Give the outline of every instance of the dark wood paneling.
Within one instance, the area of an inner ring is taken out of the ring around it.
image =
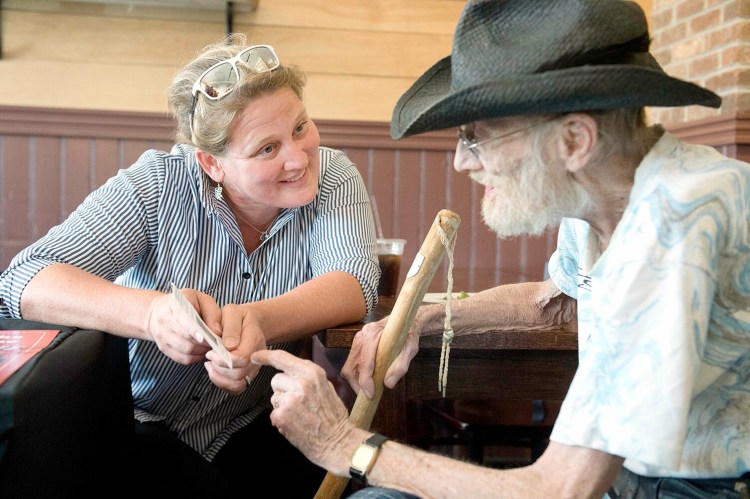
[[[88,138],[70,138],[64,141],[65,147],[65,151],[64,158],[61,164],[63,174],[62,177],[62,192],[64,201],[63,206],[65,214],[72,212],[83,201],[86,196],[92,189],[92,182],[89,168],[92,163],[91,156],[91,150],[93,146],[93,140]]]
[[[13,223],[17,220],[25,220],[26,214],[30,209],[30,197],[32,182],[30,177],[34,171],[28,167],[30,163],[29,151],[30,147],[30,141],[28,137],[18,136],[10,136],[4,139],[2,160],[3,164],[5,192],[3,196],[4,236],[11,240],[22,240],[30,237],[29,226]]]
[[[402,282],[438,211],[446,207],[461,215],[454,255],[454,290],[476,291],[495,285],[543,278],[545,264],[555,245],[555,231],[539,237],[524,237],[500,241],[484,225],[480,212],[481,190],[463,174],[456,173],[452,166],[456,138],[453,130],[433,132],[397,141],[390,139],[388,123],[318,121],[322,144],[344,150],[360,171],[369,191],[376,199],[385,236],[407,239],[401,275]],[[16,253],[66,218],[89,192],[101,185],[119,169],[128,167],[148,148],[170,149],[173,131],[171,118],[158,113],[113,112],[0,106],[0,268],[5,268]],[[733,117],[722,117],[674,127],[669,131],[689,141],[712,145],[730,157],[750,161],[750,114]],[[445,258],[428,291],[437,292],[446,289],[448,263]]]
[[[96,139],[94,146],[93,182],[92,189],[103,184],[109,178],[115,175],[117,171],[121,166],[120,155],[120,145],[118,140],[114,139],[106,139]]]
[[[36,180],[35,189],[32,195],[34,201],[29,211],[29,223],[32,228],[31,237],[35,240],[42,236],[49,228],[59,223],[66,211],[63,209],[61,184],[62,167],[61,155],[62,141],[59,137],[43,137],[36,137],[34,149],[37,158],[30,166]]]

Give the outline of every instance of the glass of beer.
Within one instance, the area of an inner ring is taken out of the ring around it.
[[[386,238],[378,238],[376,241],[377,251],[381,275],[378,288],[378,296],[385,297],[394,298],[398,295],[400,280],[400,273],[402,256],[406,240],[402,239]]]

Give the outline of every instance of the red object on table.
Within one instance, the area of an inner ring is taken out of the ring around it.
[[[0,330],[0,385],[6,380],[24,364],[31,358],[50,344],[55,337],[59,334],[60,330]]]

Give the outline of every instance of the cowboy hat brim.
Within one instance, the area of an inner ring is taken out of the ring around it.
[[[455,91],[451,87],[451,55],[437,63],[421,76],[399,100],[394,108],[390,126],[392,138],[397,139],[429,131],[445,129],[479,120],[526,114],[540,114],[635,107],[700,105],[718,108],[722,99],[712,92],[689,82],[671,77],[659,69],[644,66],[622,65],[587,65],[518,76],[513,78],[480,82]]]

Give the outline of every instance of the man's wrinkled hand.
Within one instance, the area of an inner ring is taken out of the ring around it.
[[[271,384],[274,393],[271,399],[273,410],[271,414],[271,422],[280,432],[312,462],[341,476],[348,475],[348,456],[346,440],[351,440],[351,433],[357,430],[348,418],[349,414],[344,404],[338,396],[333,386],[328,380],[322,367],[308,360],[302,359],[282,350],[262,350],[253,354],[253,362],[274,367],[281,371],[272,378]]]
[[[350,385],[356,394],[362,389],[368,398],[372,398],[375,390],[374,379],[374,370],[378,344],[389,317],[385,317],[379,321],[366,324],[354,337],[349,354],[341,371],[341,375]],[[411,361],[418,352],[419,332],[419,327],[415,322],[407,336],[402,350],[385,373],[384,385],[391,389],[407,372]]]

